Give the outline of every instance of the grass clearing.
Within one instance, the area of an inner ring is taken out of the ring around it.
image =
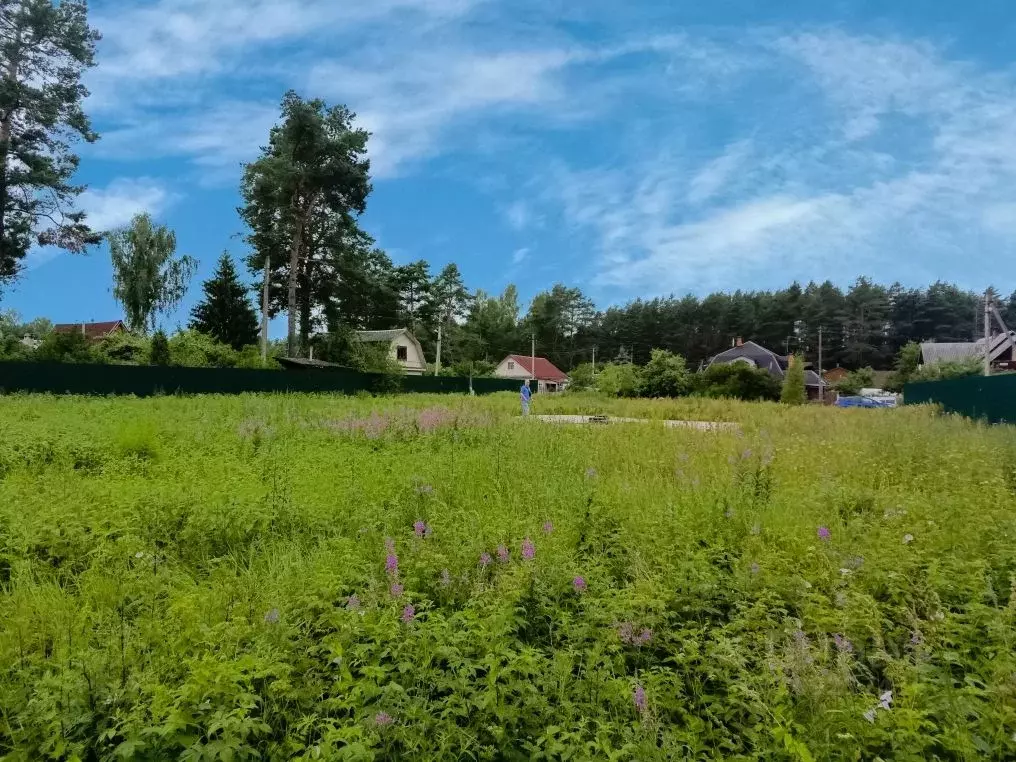
[[[534,413],[739,422],[740,433],[647,425],[553,426],[518,420],[515,395],[468,399],[419,395],[385,399],[307,396],[108,399],[13,397],[0,399],[0,750],[9,760],[316,759],[759,759],[1004,759],[1016,756],[1016,515],[1016,431],[933,415],[927,409],[841,410],[689,399],[614,401],[584,395],[536,398]]]

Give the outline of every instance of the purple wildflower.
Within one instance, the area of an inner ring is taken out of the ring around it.
[[[449,570],[446,568],[441,571],[441,584],[446,587],[451,584],[451,580]]]
[[[576,591],[580,593],[585,592],[587,588],[587,584],[585,579],[581,576],[576,576],[573,580],[573,586]]]
[[[751,574],[755,575],[759,574],[760,570],[760,566],[757,562],[753,562],[750,568]]]
[[[491,563],[492,559],[489,553],[485,552],[481,554],[479,559],[479,563],[481,567],[486,567]]]
[[[381,711],[374,716],[374,724],[379,727],[385,727],[393,724],[394,720],[387,712]]]
[[[395,582],[390,585],[390,592],[393,597],[399,597],[404,593],[404,587],[401,583]]]
[[[638,639],[640,645],[644,645],[648,644],[651,640],[653,636],[652,630],[648,628],[643,628],[639,634]]]
[[[831,536],[830,530],[826,526],[818,527],[817,534],[820,540],[825,541],[829,541]]]
[[[623,622],[618,627],[618,634],[621,641],[626,644],[632,644],[634,641],[634,625],[630,622]]]
[[[535,556],[536,551],[535,546],[532,542],[529,537],[526,537],[522,544],[521,553],[522,551],[522,557],[526,560],[532,560]]]
[[[392,538],[388,537],[384,541],[385,548],[388,553],[393,554],[395,551],[395,542]]]
[[[923,635],[919,630],[913,630],[910,640],[911,645],[915,646],[919,646],[923,644],[924,640]]]
[[[273,608],[264,615],[264,622],[268,624],[274,624],[278,622],[280,618],[280,614],[278,608]]]
[[[361,605],[361,602],[359,598],[356,594],[354,594],[348,597],[346,605],[347,610],[355,611],[360,609]]]
[[[545,534],[551,534],[553,531],[553,525],[551,521],[546,521],[543,525],[542,529]]]
[[[647,708],[647,701],[644,689],[640,684],[636,684],[633,695],[633,699],[636,709],[640,714],[645,712]]]
[[[401,618],[404,623],[411,623],[415,618],[415,607],[411,604],[407,604],[404,608]]]
[[[389,552],[386,558],[385,569],[387,574],[392,577],[398,577],[398,556],[393,552]]]
[[[752,455],[752,451],[749,447],[742,452],[741,456],[742,460],[746,460],[750,458]]]
[[[837,650],[843,653],[853,653],[854,647],[850,640],[839,633],[835,633],[833,636],[833,640]]]
[[[588,467],[585,471],[585,477],[588,479],[592,479],[596,477],[597,473],[596,469],[592,467]]]
[[[417,520],[414,524],[414,531],[417,537],[423,538],[430,535],[430,528],[425,522],[421,520]]]
[[[903,536],[903,544],[909,544],[914,541],[914,536],[908,533]]]
[[[496,550],[496,552],[498,559],[501,563],[507,563],[509,560],[509,552],[507,548],[503,545],[499,545]]]

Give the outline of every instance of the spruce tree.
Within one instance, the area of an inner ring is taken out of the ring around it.
[[[214,276],[203,284],[204,300],[193,308],[190,327],[238,350],[258,343],[258,318],[248,296],[248,289],[239,281],[231,257],[224,251]]]
[[[792,405],[803,405],[807,400],[803,357],[795,355],[790,356],[781,394],[781,402]]]

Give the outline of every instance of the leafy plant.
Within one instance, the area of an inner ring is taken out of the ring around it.
[[[803,358],[799,356],[791,356],[788,365],[781,392],[780,401],[785,404],[794,405],[803,405],[807,400]]]
[[[780,399],[781,383],[767,371],[740,362],[711,365],[693,378],[695,391],[709,397],[737,399],[748,401],[776,401]]]
[[[677,397],[685,395],[691,391],[692,383],[691,376],[682,357],[661,349],[654,349],[651,353],[651,359],[640,371],[637,392],[639,396],[648,397]]]

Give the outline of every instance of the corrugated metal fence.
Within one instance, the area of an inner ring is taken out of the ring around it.
[[[52,363],[0,362],[0,393],[20,392],[92,395],[123,395],[150,396],[158,394],[234,394],[255,392],[334,392],[351,394],[361,391],[373,392],[469,393],[470,379],[461,377],[407,376],[397,377],[341,370],[321,369],[298,371],[282,371],[247,369]],[[506,379],[478,378],[472,380],[472,389],[478,394],[518,390],[519,381]]]
[[[907,384],[904,390],[904,404],[937,403],[947,412],[957,413],[976,419],[982,419],[992,423],[1016,423],[1016,374],[1006,374],[989,377],[977,376],[942,381]]]

